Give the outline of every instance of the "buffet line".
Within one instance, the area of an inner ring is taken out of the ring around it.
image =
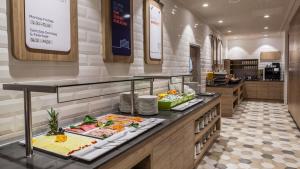
[[[180,87],[172,86],[170,90],[154,95],[140,95],[136,92],[128,92],[120,93],[119,109],[120,113],[110,114],[101,113],[101,116],[95,117],[88,115],[83,118],[81,122],[63,127],[59,126],[59,113],[52,108],[48,112],[49,116],[48,125],[48,132],[31,138],[28,145],[28,137],[20,143],[26,146],[27,153],[32,152],[31,148],[65,158],[71,157],[86,161],[92,161],[108,152],[117,148],[123,144],[146,132],[165,121],[164,119],[158,118],[154,118],[153,115],[157,115],[160,111],[168,111],[172,110],[179,111],[183,111],[188,108],[202,102],[204,100],[196,98],[196,92],[188,86],[184,86],[184,92],[180,91]],[[5,89],[23,89],[25,93],[31,86],[25,85],[23,87],[19,84],[13,84],[16,86],[10,86],[6,85]],[[217,114],[211,114],[207,120],[210,119]],[[30,116],[28,125],[32,126]],[[32,115],[25,112],[25,116]],[[131,115],[132,111],[134,111],[136,115]],[[38,86],[41,88],[45,89],[45,86]]]

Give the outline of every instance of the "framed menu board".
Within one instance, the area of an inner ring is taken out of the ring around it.
[[[71,47],[71,41],[70,4],[70,0],[61,0],[63,1],[55,0],[25,0],[25,32],[26,44],[28,48],[34,49],[38,49],[54,51],[69,52]]]
[[[150,64],[162,64],[163,62],[163,29],[162,8],[162,4],[159,3],[153,0],[144,0],[144,30],[144,36],[145,38],[144,43],[144,47],[145,63]]]
[[[102,26],[103,30],[103,40],[104,58],[103,58],[105,62],[114,62],[133,63],[134,59],[133,44],[133,32],[132,9],[132,0],[102,0],[102,18],[103,22]]]
[[[12,52],[15,58],[26,61],[74,61],[78,59],[78,45],[77,0],[11,0],[11,7],[10,5],[11,14]]]

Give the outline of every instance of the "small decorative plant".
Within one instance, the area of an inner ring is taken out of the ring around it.
[[[59,113],[57,112],[52,108],[51,109],[46,111],[48,112],[50,119],[49,117],[48,124],[50,130],[47,134],[47,136],[59,135],[63,135],[64,133],[63,129],[61,128],[59,128],[58,123],[58,119]]]

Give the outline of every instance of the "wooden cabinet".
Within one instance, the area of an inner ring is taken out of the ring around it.
[[[257,85],[256,85],[252,83],[247,83],[249,82],[245,83],[245,95],[244,95],[246,98],[253,99],[257,98]]]
[[[300,43],[299,44],[300,38],[300,31],[299,27],[300,21],[300,8],[299,8],[295,15],[290,24],[290,28],[288,37],[289,39],[289,55],[288,68],[289,72],[288,81],[288,109],[296,123],[297,123],[298,127],[300,127],[300,90],[299,86],[300,82]]]
[[[240,104],[244,98],[244,93],[245,91],[244,86],[244,82],[242,82],[240,83],[235,85],[229,86],[217,86],[213,87],[207,86],[206,89],[207,92],[213,92],[222,94],[221,99],[221,111],[222,117],[232,117],[234,112],[234,110],[238,104]]]
[[[264,81],[247,81],[245,84],[245,89],[246,87],[245,93],[245,97],[248,99],[253,99],[272,100],[283,101],[283,89],[284,91],[283,85],[284,87],[283,82],[278,82],[272,81],[268,82]]]
[[[187,125],[183,128],[169,136],[169,137],[161,142],[154,148],[152,156],[153,164],[152,169],[192,169],[194,164],[194,145],[192,144],[194,140],[194,124],[192,123]]]
[[[175,122],[159,132],[128,150],[119,156],[111,160],[99,168],[104,169],[193,169],[201,162],[202,158],[209,150],[219,136],[221,128],[221,123],[220,98],[216,98],[200,108],[195,110],[179,120]],[[200,134],[195,134],[195,125],[199,118],[212,110],[217,110],[217,117],[208,124],[203,132],[203,135],[208,133],[212,126],[217,126],[217,132],[214,133],[214,136],[209,139],[202,151],[202,154],[196,160],[195,153],[195,138],[199,138]]]
[[[257,94],[257,99],[269,99],[269,94],[268,90],[269,84],[265,83],[257,83],[257,88],[256,86]]]

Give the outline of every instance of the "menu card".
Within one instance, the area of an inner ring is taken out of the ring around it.
[[[26,44],[28,48],[35,49],[40,49],[45,50],[66,52],[70,51],[71,47],[71,34],[70,11],[70,0],[25,0],[25,28]]]

